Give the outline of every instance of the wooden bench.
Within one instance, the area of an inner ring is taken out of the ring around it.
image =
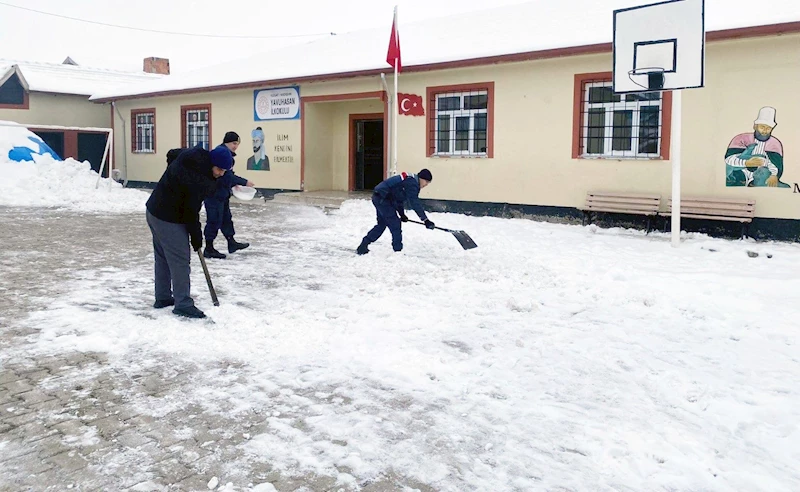
[[[644,215],[648,217],[647,228],[647,234],[651,231],[652,218],[658,215],[661,196],[652,194],[642,194],[615,192],[588,192],[586,198],[585,206],[581,208],[584,214],[582,224],[592,223],[592,214],[598,212]]]
[[[752,222],[755,215],[755,199],[720,198],[706,197],[681,197],[681,218],[687,218],[736,222],[740,222],[742,226],[741,238],[745,237],[748,225]],[[672,217],[672,199],[669,198],[669,211],[661,215],[667,217]],[[669,220],[665,220],[664,230],[666,233]]]

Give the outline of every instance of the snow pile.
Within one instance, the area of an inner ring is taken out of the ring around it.
[[[0,206],[55,207],[90,212],[121,213],[143,211],[149,193],[139,190],[124,189],[121,184],[107,178],[102,178],[97,188],[98,173],[92,170],[88,161],[80,162],[70,158],[63,161],[56,159],[48,152],[52,152],[37,136],[25,128],[0,125]]]

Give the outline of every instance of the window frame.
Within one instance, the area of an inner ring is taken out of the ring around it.
[[[659,160],[670,160],[672,106],[672,91],[661,92],[660,117],[661,142],[657,153],[640,155],[622,155],[623,151],[616,151],[612,150],[603,154],[588,154],[585,150],[588,144],[588,131],[584,132],[588,124],[584,118],[589,113],[588,102],[588,85],[595,83],[607,84],[612,82],[612,72],[589,73],[576,74],[574,78],[572,159],[601,160],[631,160],[636,161]],[[622,110],[652,106],[647,104],[643,106],[638,102],[627,102],[623,101],[619,103],[605,103],[609,105],[615,105],[613,109]],[[613,112],[606,111],[606,122],[611,118],[613,122]],[[638,128],[636,124],[638,113],[632,120],[632,128]],[[638,134],[632,136],[632,147],[639,137],[638,132],[634,132]],[[609,141],[613,141],[613,135],[604,137]],[[601,103],[597,103],[599,108]]]
[[[153,154],[157,153],[157,141],[156,134],[157,130],[156,119],[156,108],[144,108],[140,109],[131,110],[131,152],[134,154]],[[153,118],[152,127],[152,150],[138,150],[138,126],[137,117],[141,115],[147,115],[151,113]]]
[[[181,106],[181,147],[187,148],[189,147],[188,140],[188,128],[187,114],[191,111],[206,110],[208,113],[207,128],[208,126],[208,135],[207,150],[211,150],[213,137],[212,134],[212,114],[211,103],[203,104]]]
[[[426,118],[426,156],[433,158],[494,158],[494,82],[475,83],[454,85],[433,86],[426,88],[426,96],[428,111]],[[440,112],[442,116],[449,116],[450,126],[448,130],[450,137],[448,142],[454,146],[459,141],[456,137],[457,133],[457,117],[469,115],[469,126],[467,130],[468,151],[462,150],[458,151],[453,148],[447,152],[437,152],[439,135],[438,130],[440,123]],[[437,111],[437,102],[440,97],[460,97],[460,107],[463,107],[464,96],[477,95],[469,93],[483,92],[487,97],[487,109],[467,110],[451,110]],[[476,152],[472,150],[475,143],[474,136],[476,131],[481,131],[475,129],[475,114],[486,114],[486,152]]]
[[[20,77],[17,72],[14,72],[4,81],[0,85],[0,90],[12,78],[16,77],[17,81],[22,88],[23,92],[23,99],[22,103],[0,103],[0,109],[13,109],[30,110],[30,101],[29,99],[30,95],[25,83]]]

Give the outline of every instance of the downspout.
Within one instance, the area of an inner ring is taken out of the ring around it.
[[[127,165],[127,147],[126,138],[125,123],[124,119],[116,106],[115,101],[111,101],[112,107],[116,112],[119,118],[122,123],[122,132],[121,132],[123,140],[123,161],[124,179],[123,186],[127,187],[128,180]]]

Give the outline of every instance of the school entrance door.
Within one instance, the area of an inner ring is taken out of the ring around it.
[[[373,114],[358,114],[350,115],[350,133],[351,137],[350,146],[350,191],[365,191],[374,189],[384,178],[385,167],[384,124],[382,112]]]

